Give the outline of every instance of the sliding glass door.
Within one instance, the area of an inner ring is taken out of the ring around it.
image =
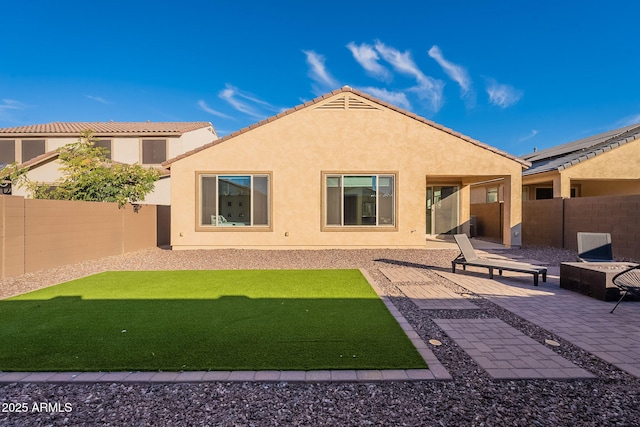
[[[426,224],[427,228],[426,233],[430,235],[447,234],[455,234],[458,232],[459,218],[459,186],[429,186],[427,189],[426,212]]]

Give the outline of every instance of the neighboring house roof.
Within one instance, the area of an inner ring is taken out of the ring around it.
[[[31,168],[36,167],[49,161],[57,159],[59,155],[59,151],[56,149],[42,154],[31,159],[19,165],[19,167],[24,168],[30,169]]]
[[[208,122],[118,122],[109,121],[111,122],[56,122],[44,124],[38,124],[5,128],[0,128],[0,137],[5,136],[24,136],[29,137],[62,136],[78,136],[81,132],[91,129],[95,135],[112,135],[127,136],[131,135],[142,136],[179,136],[184,133],[203,128],[211,128],[213,132],[213,125]]]
[[[457,132],[396,106],[381,100],[363,92],[345,86],[340,89],[338,89],[307,102],[284,111],[278,114],[239,130],[214,141],[204,145],[168,160],[161,165],[168,167],[174,162],[216,145],[220,144],[239,135],[305,108],[313,106],[335,95],[342,93],[352,93],[372,102],[409,117],[425,124],[478,146],[510,159],[519,163],[525,168],[530,166],[529,162]]]
[[[555,170],[561,171],[572,166],[640,138],[640,124],[635,124],[589,137],[522,156],[522,158],[532,163],[532,167],[522,173],[524,176]]]

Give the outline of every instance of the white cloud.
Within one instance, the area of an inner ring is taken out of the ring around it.
[[[415,78],[417,85],[407,90],[417,94],[421,99],[425,99],[429,101],[433,110],[437,112],[441,108],[443,101],[443,92],[444,82],[433,78],[424,74],[417,66],[413,60],[409,51],[401,52],[394,48],[386,46],[378,40],[375,45],[376,51],[381,55],[383,59],[391,64],[395,70],[401,73]]]
[[[462,90],[463,95],[466,95],[471,89],[472,82],[466,70],[462,66],[454,64],[445,59],[439,47],[435,45],[428,51],[428,55],[436,61],[443,69],[448,76],[459,84]]]
[[[13,112],[26,109],[28,106],[18,101],[9,99],[2,99],[0,102],[0,120],[10,122],[14,122],[15,120]]]
[[[624,127],[633,125],[638,124],[640,124],[640,113],[638,114],[632,115],[624,117],[616,122],[616,125],[613,127]]]
[[[394,48],[387,46],[381,42],[377,41],[375,45],[375,49],[381,55],[384,60],[388,62],[399,72],[415,77],[418,82],[426,77],[418,68],[414,62],[409,51],[401,52]]]
[[[410,109],[411,105],[405,93],[398,91],[390,91],[386,89],[382,88],[367,87],[359,89],[385,101],[405,109]]]
[[[417,86],[407,89],[410,91],[414,92],[422,99],[429,101],[434,112],[440,111],[444,101],[443,94],[444,82],[432,78],[427,76],[426,79],[419,81]]]
[[[535,130],[531,130],[530,133],[523,137],[519,138],[518,142],[523,142],[533,138],[534,137],[539,133],[539,131],[534,129]]]
[[[232,107],[238,111],[257,119],[263,119],[264,115],[260,114],[255,108],[239,99],[238,92],[237,88],[236,88],[227,84],[226,88],[219,93],[219,97],[229,103]]]
[[[279,112],[283,109],[274,106],[265,101],[261,100],[249,93],[242,91],[231,85],[227,84],[224,90],[219,93],[219,97],[229,103],[236,110],[254,118],[260,120],[264,119],[274,112]]]
[[[306,57],[307,64],[310,66],[309,75],[314,81],[320,85],[320,87],[314,87],[316,92],[323,93],[329,90],[335,90],[340,86],[338,82],[327,70],[325,64],[325,57],[313,51],[303,51]]]
[[[523,97],[523,92],[509,85],[499,83],[493,79],[487,79],[487,92],[489,96],[489,102],[502,108],[506,108],[516,104]]]
[[[198,102],[198,106],[204,111],[215,116],[228,119],[234,119],[230,116],[213,109],[207,105],[205,101],[203,100],[199,100]]]
[[[85,97],[91,100],[104,104],[110,104],[110,102],[101,97],[94,96],[90,95],[85,95]]]
[[[364,43],[358,46],[353,42],[350,42],[346,47],[351,51],[354,58],[370,75],[382,81],[388,82],[391,80],[392,76],[388,69],[383,66],[378,62],[380,58],[373,46]]]
[[[20,110],[25,108],[26,106],[23,104],[21,102],[9,99],[2,99],[0,105],[0,110],[6,111],[7,110]]]

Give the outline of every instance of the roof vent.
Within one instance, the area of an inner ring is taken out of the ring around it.
[[[347,110],[351,109],[356,110],[378,110],[379,108],[375,105],[360,98],[348,95],[345,95],[329,101],[318,106],[317,109],[332,110]]]
[[[342,97],[337,98],[322,104],[317,107],[318,109],[341,110],[345,110],[346,108],[346,102],[347,98],[346,96],[342,96]]]

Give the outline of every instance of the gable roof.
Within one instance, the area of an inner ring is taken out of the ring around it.
[[[348,86],[343,87],[318,97],[312,100],[284,111],[276,115],[244,128],[168,160],[161,165],[168,167],[174,162],[214,146],[225,142],[237,136],[300,110],[314,106],[329,98],[342,93],[347,94],[353,94],[368,101],[374,105],[371,105],[354,98],[337,99],[323,105],[322,108],[329,109],[341,109],[348,104],[351,109],[365,109],[376,108],[375,104],[382,106],[444,132],[459,138],[470,143],[510,159],[519,163],[525,168],[530,166],[529,162],[450,129],[396,106],[365,93],[354,89]]]
[[[640,124],[635,124],[578,140],[522,156],[522,158],[531,162],[533,167],[523,172],[523,176],[555,170],[561,171],[582,162],[620,146],[640,138]]]
[[[210,128],[215,133],[212,123],[206,122],[115,122],[112,121],[108,122],[55,122],[44,124],[38,124],[5,128],[0,128],[0,136],[16,137],[20,136],[33,137],[60,136],[78,136],[81,132],[91,129],[96,136],[105,135],[110,135],[128,136],[132,135],[161,136],[179,136],[187,132],[203,128]]]

